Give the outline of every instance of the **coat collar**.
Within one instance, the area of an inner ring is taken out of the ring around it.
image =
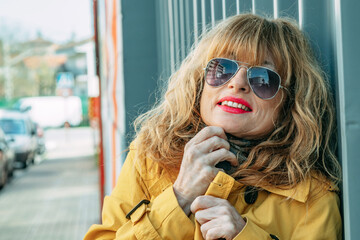
[[[324,177],[315,174],[306,178],[305,180],[301,182],[291,189],[283,189],[269,186],[267,187],[263,187],[265,190],[272,193],[304,203],[310,199],[310,197],[314,196],[317,194],[324,194],[329,191],[335,192],[339,192],[339,188],[333,183],[328,180]]]
[[[284,197],[293,199],[300,202],[305,203],[308,199],[310,191],[311,185],[311,181],[312,180],[308,179],[300,183],[295,187],[291,189],[285,189],[277,188],[269,186],[267,187],[262,187],[267,191]]]
[[[227,198],[231,188],[234,190],[242,187],[242,184],[238,182],[232,177],[224,172],[220,171],[210,185],[208,189],[206,194],[214,196],[223,198]],[[311,184],[311,180],[309,179],[298,184],[295,188],[289,189],[284,189],[273,187],[261,187],[267,191],[284,197],[293,199],[303,203],[307,201],[310,191]],[[229,191],[225,191],[226,188]]]
[[[328,191],[338,191],[338,188],[324,179],[317,177],[308,177],[303,181],[298,184],[292,189],[283,189],[275,187],[267,186],[262,188],[267,191],[274,194],[279,195],[288,199],[293,199],[299,202],[304,203],[309,200],[310,196],[317,193]],[[231,190],[234,191],[234,190],[242,187],[242,184],[238,182],[233,178],[224,172],[220,171],[210,185],[206,193],[208,195],[212,195],[216,197],[227,198]]]

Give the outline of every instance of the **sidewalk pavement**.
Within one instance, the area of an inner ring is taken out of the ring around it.
[[[80,156],[46,160],[25,170],[17,170],[13,179],[0,192],[0,240],[16,240],[20,239],[33,240],[81,240],[92,223],[99,223],[100,213],[98,183],[98,171],[96,165],[96,160],[91,156]]]

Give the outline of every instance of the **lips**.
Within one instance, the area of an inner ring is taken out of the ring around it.
[[[217,103],[220,108],[225,111],[230,113],[237,114],[248,113],[252,111],[252,110],[249,103],[244,100],[244,99],[232,97],[228,96],[223,98]]]

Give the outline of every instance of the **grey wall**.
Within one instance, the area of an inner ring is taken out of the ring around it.
[[[360,211],[360,174],[359,176],[360,163],[359,159],[360,153],[359,147],[360,139],[360,103],[358,91],[360,90],[359,70],[360,42],[360,16],[359,12],[360,8],[360,2],[355,0],[349,1],[342,1],[338,0],[336,5],[340,7],[336,12],[336,22],[338,31],[336,32],[337,42],[337,70],[338,114],[341,138],[341,155],[344,178],[343,191],[344,219],[345,235],[346,239],[359,239],[360,233],[359,221]]]
[[[122,15],[123,55],[124,79],[125,101],[126,140],[128,145],[132,139],[134,133],[132,125],[134,120],[139,114],[144,112],[150,108],[154,102],[155,98],[154,92],[157,84],[158,74],[158,41],[155,2],[154,0],[121,0]]]

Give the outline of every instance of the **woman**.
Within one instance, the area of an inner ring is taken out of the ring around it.
[[[118,183],[111,195],[105,198],[102,225],[93,225],[84,239],[295,239],[341,239],[341,222],[336,184],[339,179],[339,165],[335,157],[330,143],[334,122],[333,108],[327,85],[322,72],[311,54],[307,41],[297,27],[287,19],[268,20],[258,16],[247,14],[228,18],[207,33],[184,61],[177,72],[171,76],[164,98],[155,108],[137,119],[138,132],[119,177]]]

